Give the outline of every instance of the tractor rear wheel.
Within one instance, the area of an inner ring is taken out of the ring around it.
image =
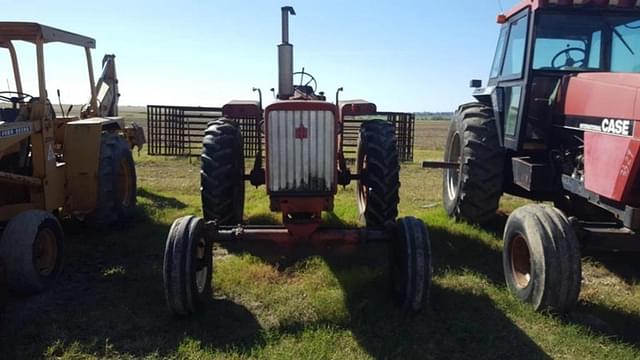
[[[359,132],[357,151],[357,170],[359,175],[356,192],[360,221],[368,227],[382,227],[388,222],[394,221],[398,213],[397,207],[399,202],[399,190],[400,186],[399,173],[400,167],[396,144],[395,128],[390,122],[382,120],[369,120],[362,123]]]
[[[3,265],[8,287],[17,292],[29,294],[41,292],[50,286],[62,271],[64,234],[60,223],[51,213],[39,210],[29,210],[19,214],[10,220],[3,232],[0,241],[0,261]]]
[[[432,278],[432,267],[430,238],[425,224],[420,220],[413,217],[398,218],[396,232],[396,238],[392,240],[390,248],[390,278],[393,297],[404,311],[419,311],[424,304],[428,303]]]
[[[239,126],[233,121],[223,119],[210,122],[205,132],[205,136],[203,140],[203,150],[201,156],[201,195],[204,218],[208,220],[216,220],[219,225],[236,225],[242,223],[244,204],[244,193],[245,189],[244,178],[244,164],[243,141]]]
[[[96,207],[93,212],[89,215],[89,219],[95,224],[103,226],[122,220],[127,220],[131,218],[136,205],[136,188],[137,184],[135,166],[132,154],[126,139],[117,133],[106,132],[102,135],[99,161],[98,176],[98,187]]]
[[[449,216],[480,224],[490,220],[495,214],[502,194],[504,159],[504,152],[499,143],[495,119],[491,108],[480,103],[469,103],[459,107],[449,127],[445,149],[444,161],[459,162],[460,166],[455,169],[445,169],[443,179],[443,204],[446,211]]]
[[[185,216],[174,221],[167,237],[164,256],[163,275],[166,303],[170,311],[177,315],[187,315],[201,311],[205,301],[211,294],[212,269],[213,265],[212,242],[206,239],[204,232],[204,221],[200,218],[193,216]]]
[[[533,306],[536,311],[548,310],[558,312],[570,310],[576,304],[580,290],[581,280],[581,257],[576,233],[563,213],[554,207],[538,204],[531,204],[516,209],[508,218],[504,232],[503,265],[506,283],[511,292],[520,300]]]

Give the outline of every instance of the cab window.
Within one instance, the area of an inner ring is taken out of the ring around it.
[[[528,20],[528,15],[511,22],[508,42],[501,74],[504,77],[517,75],[521,75],[523,71],[526,45],[526,40]]]

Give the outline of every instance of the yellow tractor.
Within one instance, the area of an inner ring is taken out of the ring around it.
[[[8,51],[13,68],[15,91],[0,91],[0,266],[9,289],[23,293],[34,293],[44,290],[56,279],[62,268],[64,234],[59,219],[65,217],[74,217],[102,226],[130,217],[136,202],[136,174],[131,149],[144,143],[144,135],[140,127],[125,128],[123,118],[117,116],[118,94],[114,55],[106,55],[103,60],[103,73],[96,83],[94,79],[91,51],[95,46],[95,39],[34,23],[12,22],[0,22],[0,47]],[[57,113],[48,96],[45,74],[45,44],[53,42],[84,47],[89,78],[90,100],[81,110],[79,115],[70,116],[71,106],[65,111],[61,102]],[[15,45],[16,40],[35,45],[38,89],[33,95],[24,92]]]

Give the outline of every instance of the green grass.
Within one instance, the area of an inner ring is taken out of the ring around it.
[[[435,274],[430,306],[416,316],[400,313],[388,297],[385,246],[372,245],[353,254],[302,256],[298,253],[257,253],[215,247],[214,295],[204,314],[188,319],[173,318],[165,308],[161,271],[165,237],[172,220],[183,215],[201,213],[198,190],[198,162],[193,160],[136,155],[139,186],[139,209],[133,224],[102,233],[71,222],[64,223],[68,239],[67,270],[55,290],[30,298],[12,297],[0,334],[0,358],[167,358],[194,359],[223,358],[306,359],[417,358],[465,359],[470,358],[594,358],[631,359],[640,357],[640,293],[638,263],[632,256],[592,254],[585,259],[583,289],[577,310],[568,316],[535,313],[511,297],[502,280],[500,220],[488,231],[449,220],[440,207],[441,171],[422,170],[417,163],[402,165],[401,214],[418,216],[429,225],[433,247]],[[443,126],[428,123],[417,140],[416,161],[441,158],[440,134]],[[247,187],[247,216],[251,223],[280,221],[269,215],[264,188]],[[335,215],[346,223],[356,224],[355,196],[352,184],[337,193]],[[505,197],[500,207],[505,213],[524,203],[520,198]],[[331,214],[324,219],[335,221]]]

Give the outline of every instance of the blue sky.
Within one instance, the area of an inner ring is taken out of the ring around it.
[[[298,14],[290,19],[290,40],[294,45],[294,64],[297,71],[303,67],[317,78],[319,90],[325,91],[332,100],[337,87],[344,87],[343,98],[363,98],[377,103],[379,109],[392,111],[449,111],[470,98],[469,79],[476,78],[486,81],[499,27],[494,20],[500,11],[497,0],[347,1],[330,0],[320,1],[125,1],[115,0],[92,2],[33,0],[26,12],[24,7],[8,6],[3,10],[3,20],[33,21],[94,37],[98,43],[93,55],[97,74],[102,54],[115,52],[120,82],[121,105],[167,104],[217,106],[233,99],[253,99],[252,87],[261,87],[266,101],[271,99],[270,88],[277,86],[277,45],[280,41],[280,6],[292,5]],[[55,98],[55,89],[61,89],[64,103],[84,102],[89,92],[82,49],[52,44],[45,51],[47,70],[47,87],[51,98]],[[20,45],[20,59],[26,91],[35,87],[34,49],[29,45]],[[11,79],[7,54],[0,53],[0,90],[7,90],[7,79]],[[505,11],[518,0],[501,0]]]

